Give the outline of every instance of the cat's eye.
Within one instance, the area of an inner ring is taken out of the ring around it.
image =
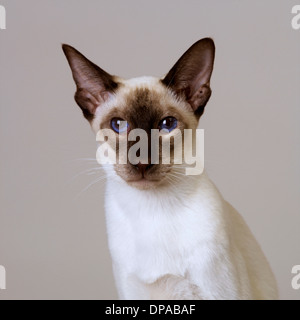
[[[178,122],[176,118],[172,117],[167,117],[163,119],[162,119],[159,124],[159,129],[162,130],[170,132],[174,130],[177,126]]]
[[[111,127],[115,132],[120,134],[123,133],[127,132],[129,128],[129,124],[124,120],[120,118],[113,118],[111,121]]]

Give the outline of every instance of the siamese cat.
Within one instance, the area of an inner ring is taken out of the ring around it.
[[[185,175],[186,164],[140,162],[136,163],[105,165],[104,169],[107,173],[105,204],[109,246],[112,258],[114,275],[120,299],[164,299],[168,300],[209,299],[277,299],[277,286],[271,269],[260,247],[241,216],[222,196],[204,172],[200,175]],[[215,46],[212,39],[204,38],[191,46],[163,78],[143,77],[127,80],[111,75],[90,61],[73,47],[64,44],[63,49],[71,69],[77,89],[75,99],[95,133],[102,129],[110,129],[116,137],[117,147],[111,147],[111,152],[120,153],[118,143],[134,129],[143,129],[150,140],[153,129],[164,130],[165,135],[172,135],[173,130],[180,130],[184,136],[185,129],[196,130],[201,116],[211,95],[210,81],[213,69],[215,53]],[[171,144],[171,158],[174,153],[174,144]],[[125,122],[127,126],[121,128],[120,122]],[[128,141],[128,149],[133,143]]]

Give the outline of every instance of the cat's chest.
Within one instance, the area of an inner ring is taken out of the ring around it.
[[[127,198],[127,203],[121,196],[116,199],[108,198],[106,204],[107,222],[109,242],[110,249],[114,262],[126,269],[126,273],[131,273],[136,275],[141,279],[147,282],[153,282],[162,275],[169,274],[184,276],[187,270],[189,258],[193,253],[195,247],[199,247],[204,240],[206,235],[200,231],[201,219],[199,213],[200,208],[193,210],[193,205],[189,208],[180,205],[174,206],[152,200],[151,202],[143,201],[141,202],[137,199],[131,200]]]

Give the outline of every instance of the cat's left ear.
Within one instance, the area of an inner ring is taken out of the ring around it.
[[[215,54],[215,46],[213,40],[209,38],[205,38],[200,40],[190,47],[182,56],[173,67],[162,81],[167,87],[172,89],[175,93],[186,100],[191,106],[194,111],[196,116],[199,117],[203,114],[205,106],[211,96],[210,79],[212,74]]]
[[[114,93],[118,85],[113,76],[109,74],[89,60],[77,50],[69,45],[63,44],[62,48],[69,63],[77,89],[75,96],[75,100],[82,110],[84,115],[87,120],[91,121],[94,117],[97,108],[109,98],[112,93]]]

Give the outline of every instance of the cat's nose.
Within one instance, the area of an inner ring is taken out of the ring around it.
[[[143,164],[139,162],[137,165],[134,166],[142,173],[143,177],[145,173],[145,172],[150,169],[153,165],[151,164]]]

